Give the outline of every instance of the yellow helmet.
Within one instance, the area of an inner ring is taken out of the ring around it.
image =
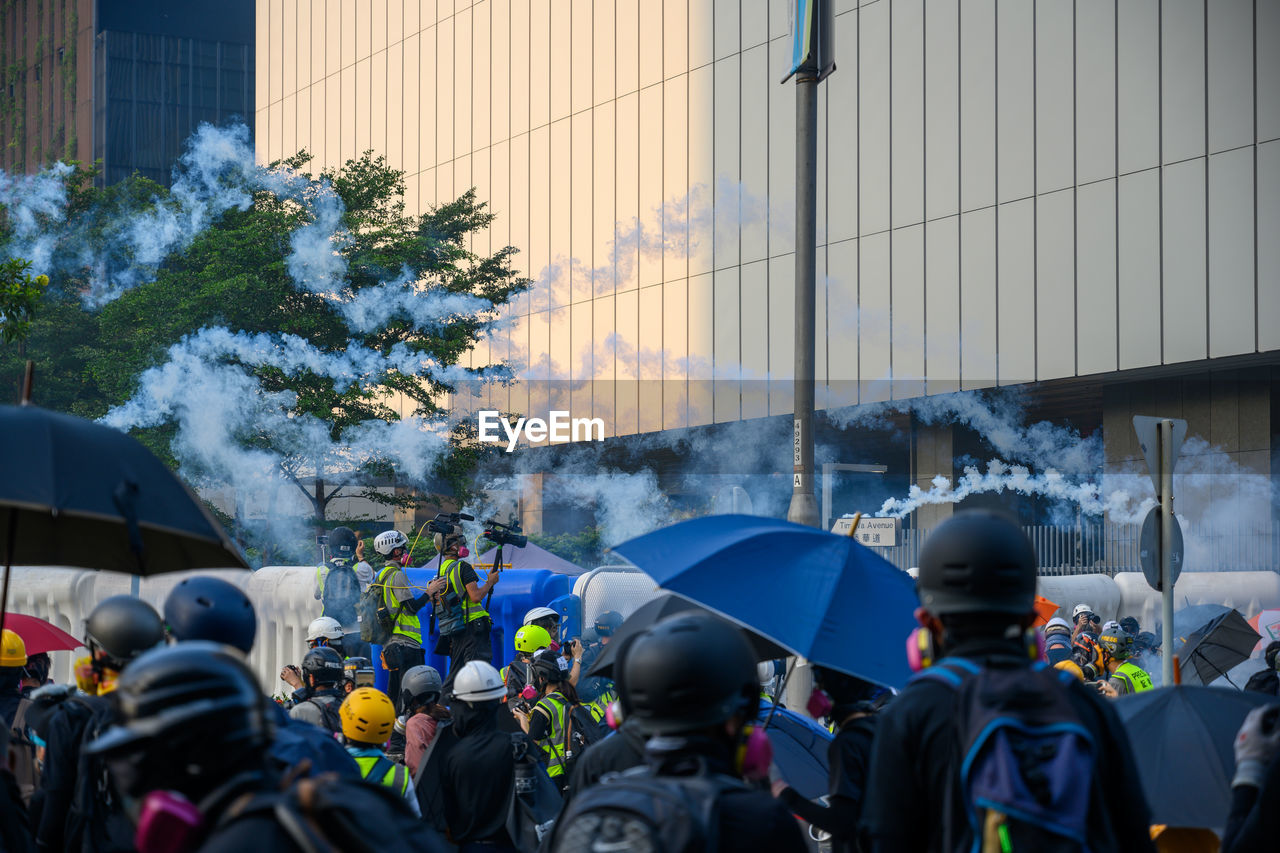
[[[22,638],[16,633],[9,629],[4,629],[2,638],[0,638],[0,667],[10,668],[26,666],[28,661],[25,644]]]
[[[1064,660],[1054,665],[1056,669],[1067,672],[1069,672],[1082,681],[1084,680],[1084,674],[1080,666],[1071,660]]]
[[[535,625],[526,625],[517,630],[514,639],[514,648],[519,652],[531,654],[541,649],[551,647],[551,637],[545,628]]]
[[[357,688],[346,697],[339,710],[343,735],[350,741],[365,744],[382,744],[391,737],[395,719],[395,709],[387,694],[368,686]]]

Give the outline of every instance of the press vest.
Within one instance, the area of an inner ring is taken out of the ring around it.
[[[353,757],[360,769],[361,775],[365,780],[383,785],[390,788],[403,796],[407,796],[410,780],[410,776],[406,767],[395,763],[382,756]]]
[[[561,694],[554,692],[542,698],[535,707],[535,711],[541,709],[550,719],[550,730],[548,735],[537,742],[547,757],[547,772],[553,779],[566,774],[568,761],[572,757],[567,749],[569,709],[569,704]]]
[[[1134,664],[1127,661],[1119,665],[1112,676],[1120,679],[1128,685],[1130,694],[1152,689],[1153,685],[1147,672]]]
[[[476,620],[490,616],[480,603],[471,601],[470,596],[461,580],[461,561],[455,558],[443,560],[438,570],[438,576],[447,577],[449,588],[458,596],[464,615],[464,622],[468,624]]]
[[[419,644],[421,643],[421,629],[419,620],[416,614],[406,612],[396,598],[391,585],[391,581],[399,567],[391,563],[380,570],[375,582],[381,586],[384,604],[388,611],[395,614],[395,627],[392,634],[404,636]]]

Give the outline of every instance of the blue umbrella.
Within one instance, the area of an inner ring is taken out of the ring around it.
[[[806,799],[816,799],[829,793],[829,767],[828,750],[834,736],[824,728],[801,714],[779,707],[770,715],[770,706],[762,705],[758,721],[768,723],[766,732],[773,748],[773,759],[783,779]]]
[[[659,586],[690,599],[747,627],[812,662],[887,686],[902,687],[911,675],[904,651],[905,639],[915,626],[913,611],[919,605],[911,577],[850,537],[833,535],[818,529],[769,518],[739,515],[717,515],[686,521],[631,540],[611,549],[650,575]]]

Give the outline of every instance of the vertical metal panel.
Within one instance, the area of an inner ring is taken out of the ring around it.
[[[961,303],[960,294],[960,220],[957,215],[927,223],[925,234],[925,328],[927,392],[931,394],[958,391],[960,386]]]
[[[571,202],[568,215],[571,238],[567,253],[572,262],[571,300],[577,302],[590,298],[593,292],[590,271],[604,260],[603,256],[596,258],[594,251],[594,222],[596,218],[593,202],[593,123],[591,114],[585,112],[574,115],[571,120],[571,137],[568,166],[570,177]],[[611,218],[607,212],[605,218]]]
[[[530,127],[531,45],[529,36],[530,26],[530,3],[526,0],[510,0],[510,21],[509,25],[510,41],[510,134],[515,135],[527,132]],[[434,81],[424,80],[424,90],[429,85],[437,85]]]
[[[1208,196],[1209,236],[1209,354],[1212,358],[1255,351],[1254,182],[1254,151],[1249,147],[1209,157]]]
[[[768,340],[769,328],[768,271],[765,261],[742,264],[740,270],[741,362],[743,379],[741,416],[745,418],[762,417],[768,414],[767,378],[768,374]]]
[[[1118,170],[1122,174],[1158,165],[1160,126],[1160,45],[1159,0],[1117,0],[1117,108]]]
[[[1067,377],[1075,374],[1076,312],[1075,276],[1074,191],[1068,190],[1040,196],[1036,218],[1036,380]]]
[[[616,247],[615,238],[617,220],[615,187],[618,176],[615,166],[618,144],[615,134],[615,103],[611,101],[596,108],[592,113],[593,127],[593,164],[592,198],[593,292],[598,296],[613,293],[617,284],[618,269],[612,254]]]
[[[663,78],[668,79],[684,73],[689,69],[688,45],[690,37],[689,26],[689,0],[663,0],[662,5],[663,29]]]
[[[688,5],[688,39],[689,49],[688,66],[691,70],[711,64],[716,55],[715,49],[716,31],[714,19],[714,4],[695,0],[685,0]]]
[[[857,233],[858,164],[858,64],[855,55],[823,83],[828,99],[827,115],[828,125],[826,156],[827,194],[827,238],[830,243],[855,237]],[[837,45],[844,45],[855,51],[858,43],[858,14],[845,14],[835,18],[835,40]]]
[[[740,0],[713,0],[715,57],[717,60],[736,55],[740,49]]]
[[[889,399],[891,372],[891,252],[889,232],[882,232],[859,239],[859,352],[858,356],[861,402]]]
[[[685,278],[688,274],[688,245],[689,235],[688,204],[690,188],[689,177],[689,133],[688,74],[682,74],[663,83],[662,182],[662,219],[660,223],[663,245],[663,281]]]
[[[639,85],[641,89],[659,82],[663,79],[663,51],[664,43],[663,20],[663,4],[657,0],[642,0],[639,5]]]
[[[714,188],[716,184],[714,125],[715,117],[714,66],[706,64],[690,72],[688,113],[689,117],[688,161],[689,214],[690,230],[689,268],[690,275],[711,271],[713,267],[714,235]]]
[[[896,228],[920,222],[924,219],[924,16],[923,0],[900,0],[891,5],[891,83],[890,88],[891,110],[891,180],[892,226]]]
[[[639,292],[637,288],[618,294],[615,307],[617,348],[615,365],[617,378],[615,402],[615,419],[617,434],[622,435],[634,433],[638,430],[640,375],[635,343],[639,340]]]
[[[678,429],[688,426],[688,317],[689,305],[687,280],[682,279],[662,285],[663,302],[662,329],[662,429]]]
[[[616,5],[614,0],[598,0],[592,4],[592,17],[593,33],[592,46],[593,54],[592,67],[593,71],[592,96],[595,104],[602,104],[613,99],[615,95],[615,81]],[[495,6],[495,18],[499,10]]]
[[[762,44],[768,40],[768,3],[757,0],[746,0],[741,3],[740,18],[740,28],[743,51],[755,46]]]
[[[1207,5],[1209,148],[1211,153],[1253,143],[1254,70],[1253,27],[1254,0],[1215,0]],[[1272,78],[1269,83],[1262,81],[1271,90],[1280,78]]]
[[[795,251],[796,177],[796,93],[794,84],[777,85],[775,74],[770,73],[767,80],[768,128],[768,195],[769,219],[768,250],[771,257]],[[790,52],[790,45],[784,38],[768,44],[770,70],[785,65]],[[764,89],[758,92],[758,103],[763,107],[766,100]]]
[[[857,69],[859,84],[858,154],[859,160],[859,235],[865,235],[883,231],[889,227],[890,157],[889,4],[876,4],[861,10],[858,36]]]
[[[1077,325],[1076,336],[1077,370],[1080,376],[1117,370],[1117,284],[1116,181],[1108,180],[1080,186],[1076,192],[1076,289]]]
[[[549,124],[552,89],[551,68],[552,59],[550,50],[551,32],[551,6],[546,0],[533,0],[529,5],[529,25],[526,31],[529,45],[529,125],[531,129]],[[441,22],[440,26],[442,33],[448,22]]]
[[[1162,120],[1161,124],[1163,163],[1168,164],[1205,154],[1205,108],[1206,102],[1204,0],[1162,0]]]
[[[658,241],[661,236],[661,207],[663,203],[663,93],[661,85],[640,89],[639,98],[639,215],[641,225]],[[651,243],[639,253],[639,282],[641,287],[659,283],[663,280],[661,243]]]
[[[689,277],[687,326],[688,336],[689,412],[690,426],[714,423],[712,387],[713,373],[712,368],[714,348],[714,326],[717,320],[714,305],[715,294],[712,274],[708,273]],[[722,322],[728,322],[730,318],[723,318]]]
[[[513,266],[522,277],[534,276],[542,270],[531,270],[530,241],[530,138],[528,134],[522,134],[512,139],[510,150],[510,204],[509,213],[511,245],[523,248],[513,259]],[[527,303],[528,298],[524,297],[518,301]]]
[[[857,240],[847,240],[828,244],[826,339],[829,397],[833,407],[857,403],[856,382],[859,376],[858,351],[859,338],[858,315],[858,291]]]
[[[545,85],[536,77],[530,82],[547,86],[549,90],[549,120],[554,122],[570,114],[573,106],[572,100],[574,82],[578,75],[572,67],[574,43],[570,12],[571,0],[550,0],[544,4],[549,7],[548,42],[533,42],[532,49],[549,53],[549,76]]]
[[[959,6],[948,3],[931,5],[924,17],[925,37],[924,57],[925,89],[924,143],[925,147],[925,215],[928,220],[955,214],[959,211],[960,155],[960,85],[958,75],[960,55],[959,30]]]
[[[541,211],[546,220],[546,263],[554,265],[557,269],[551,281],[550,308],[557,308],[570,304],[572,298],[571,277],[571,229],[573,202],[571,191],[572,173],[572,129],[569,120],[563,119],[551,123],[549,134],[544,135],[541,130],[533,132],[535,140],[548,139],[548,176],[545,184],[535,181],[535,186],[541,191],[544,186],[547,194],[545,202],[540,204],[537,194],[533,196],[534,211]]]
[[[454,85],[457,72],[455,61],[455,23],[452,18],[437,24],[435,79],[430,83],[436,87],[437,109],[436,128],[437,164],[443,164],[465,152],[465,148],[455,147],[455,102],[459,96]],[[361,89],[359,97],[363,98],[366,89]],[[542,52],[535,46],[534,53]]]
[[[592,416],[602,418],[605,422],[605,433],[607,437],[614,433],[616,381],[615,347],[612,338],[615,331],[615,299],[611,294],[594,299],[592,306],[593,312],[592,321],[593,380],[592,384],[593,400]]]
[[[713,279],[714,315],[713,343],[714,417],[716,422],[733,421],[740,417],[740,387],[741,369],[740,346],[740,281],[739,268],[734,266],[715,271]]]
[[[616,44],[616,90],[619,96],[636,91],[639,85],[639,0],[616,0],[615,23],[614,36]]]
[[[1167,166],[1163,171],[1163,329],[1164,333],[1163,362],[1170,363],[1205,358],[1207,354],[1206,279],[1206,232],[1205,163],[1202,158]]]
[[[1280,81],[1280,4],[1272,2],[1257,2],[1256,7],[1255,60],[1255,79],[1259,81]],[[1259,85],[1255,91],[1257,123],[1257,138],[1259,142],[1280,138],[1280,85]]]
[[[1257,232],[1260,238],[1257,245],[1258,349],[1265,350],[1280,348],[1280,287],[1275,286],[1280,280],[1280,242],[1267,236],[1280,234],[1280,141],[1258,145],[1256,186],[1257,200]]]
[[[479,150],[489,145],[492,139],[492,115],[499,110],[491,99],[491,73],[492,63],[489,51],[491,42],[490,24],[491,18],[489,1],[474,6],[472,20],[470,87],[473,104],[471,110],[471,145],[473,150]]]
[[[1035,218],[1034,205],[1031,199],[999,205],[997,216],[998,240],[998,276],[997,299],[999,320],[998,333],[998,362],[997,379],[1000,384],[1014,384],[1034,379],[1036,349],[1035,340],[1036,324],[1035,301]]]
[[[551,159],[550,126],[544,125],[531,131],[529,135],[529,220],[529,240],[527,248],[531,273],[536,283],[531,294],[533,311],[544,311],[552,307],[552,283],[547,277],[549,264],[552,259],[550,253],[551,224],[549,218],[551,211],[551,198],[550,173]]]
[[[569,13],[570,61],[570,85],[571,90],[570,111],[575,114],[591,107],[593,102],[592,89],[594,80],[593,59],[594,21],[595,8],[593,4],[572,3]]]
[[[639,178],[640,161],[639,146],[639,94],[631,93],[618,99],[616,103],[616,169],[615,174],[617,234],[615,238],[614,253],[617,262],[616,285],[621,291],[638,287],[638,258],[636,231],[638,227],[640,211]]]
[[[925,265],[924,225],[915,225],[893,231],[891,245],[892,258],[891,297],[892,386],[891,392],[893,399],[907,399],[924,394],[925,318],[924,269]]]
[[[638,354],[638,408],[637,429],[641,432],[650,432],[662,429],[663,399],[661,356],[663,345],[662,286],[641,287],[639,294],[639,328],[638,335],[633,344]]]
[[[966,0],[960,3],[960,97],[961,168],[960,177],[961,209],[967,211],[994,204],[996,173],[996,99],[995,0]]]
[[[740,124],[741,118],[740,85],[740,59],[737,55],[714,63],[714,139],[715,201],[714,266],[717,270],[738,264],[739,257],[740,211]]]
[[[1118,215],[1117,219],[1119,367],[1123,369],[1161,364],[1161,282],[1159,174],[1153,170],[1120,177],[1118,181]]]
[[[1002,202],[1029,197],[1034,191],[1035,148],[1034,141],[1035,117],[1034,5],[1023,0],[997,0],[997,76],[998,200]]]
[[[997,339],[997,317],[996,210],[992,206],[961,215],[960,228],[960,347],[962,388],[966,390],[996,385]]]
[[[1074,5],[1053,0],[1035,0],[1036,19],[1035,30],[1035,108],[1036,192],[1043,193],[1064,188],[1074,184],[1074,144]]]
[[[768,316],[769,394],[768,411],[771,415],[792,413],[794,409],[795,319],[795,263],[793,255],[770,258],[768,269]]]
[[[740,141],[741,163],[741,184],[746,194],[740,211],[742,230],[741,255],[743,263],[765,258],[767,254],[768,225],[769,131],[767,98],[761,94],[771,91],[768,75],[767,46],[759,46],[742,52]]]

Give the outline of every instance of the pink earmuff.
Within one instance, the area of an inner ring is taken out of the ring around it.
[[[136,849],[142,853],[181,853],[196,846],[204,827],[204,819],[197,807],[180,794],[173,791],[156,790],[147,794],[142,804],[134,839]]]
[[[739,773],[746,780],[756,781],[767,779],[773,758],[772,744],[763,728],[752,725],[740,750]]]
[[[807,703],[806,708],[810,716],[816,720],[820,720],[824,717],[831,711],[833,704],[829,696],[822,690],[815,686],[811,694]]]
[[[526,684],[520,694],[522,698],[529,701],[533,701],[538,699],[538,693],[536,688],[531,684]]]
[[[606,707],[605,716],[605,722],[611,730],[617,730],[621,724],[622,718],[620,703],[617,701],[613,701]]]
[[[464,545],[463,545],[458,548],[458,554],[459,558],[465,558],[469,556],[470,552],[468,548]]]
[[[906,640],[906,653],[908,665],[913,672],[919,672],[934,664],[934,652],[932,635],[927,628],[922,627],[913,630]]]

